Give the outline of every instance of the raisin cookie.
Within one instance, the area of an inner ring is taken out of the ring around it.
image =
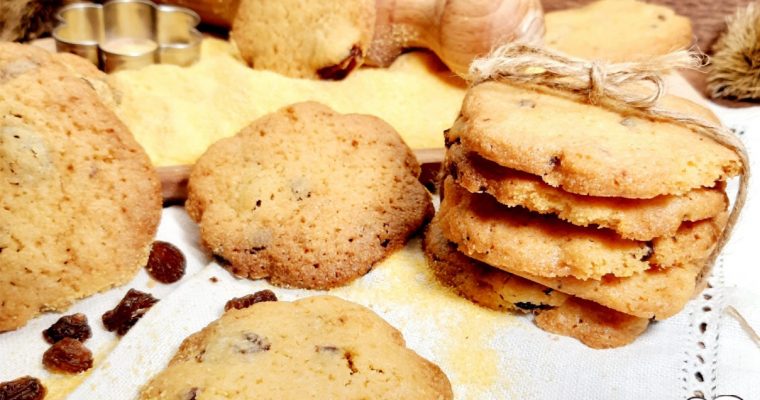
[[[2,61],[0,68],[6,78],[0,87],[0,271],[0,331],[18,328],[40,312],[63,310],[75,300],[126,282],[145,264],[161,214],[161,196],[159,179],[147,156],[127,129],[102,101],[92,85],[70,70],[55,64],[42,64],[9,73],[6,67],[12,64]]]
[[[464,147],[502,166],[539,176],[548,184],[576,194],[608,197],[651,198],[666,194],[681,195],[700,187],[708,187],[738,175],[742,167],[738,156],[731,150],[679,124],[648,119],[643,116],[629,115],[586,103],[581,97],[547,89],[526,87],[491,81],[480,84],[470,89],[465,98],[460,117],[449,133],[450,142],[460,140]],[[717,122],[710,111],[686,100],[667,96],[662,101],[662,107]]]
[[[693,34],[689,18],[675,14],[673,10],[664,6],[633,0],[600,0],[582,7],[550,12],[545,15],[546,34],[544,40],[545,46],[577,57],[614,62],[633,61],[666,54],[673,51],[687,48],[692,44]]]
[[[571,297],[566,294],[493,267],[468,257],[456,250],[457,245],[444,237],[436,216],[427,227],[423,241],[423,249],[428,263],[439,280],[445,285],[451,287],[460,295],[482,306],[498,310],[530,312],[536,314],[534,321],[539,327],[547,331],[575,338],[592,348],[607,348],[623,346],[635,340],[648,327],[648,319],[631,316],[602,306],[592,302]]]
[[[649,199],[632,199],[605,197],[584,196],[562,191],[543,182],[540,177],[504,167],[468,151],[460,144],[451,144],[446,155],[446,169],[458,184],[472,193],[488,193],[501,203],[510,207],[520,206],[541,214],[555,214],[558,218],[578,226],[593,226],[612,229],[623,238],[644,241],[664,236],[674,236],[683,221],[697,221],[714,217],[727,210],[728,202],[722,183],[713,188],[700,188],[692,190],[683,195],[664,195]]]
[[[232,28],[231,37],[236,44],[244,60],[257,69],[268,69],[288,76],[302,78],[342,79],[352,70],[362,64],[374,34],[375,24],[375,0],[369,0],[314,0],[306,2],[298,0],[241,0]]]
[[[500,204],[492,197],[486,194],[473,194],[456,185],[450,177],[445,180],[444,195],[439,212],[444,235],[459,245],[463,253],[499,268],[503,267],[545,277],[561,277],[572,276],[579,279],[591,279],[598,280],[605,276],[627,277],[654,267],[664,268],[706,260],[716,243],[723,226],[711,219],[693,223],[684,223],[674,237],[661,237],[649,242],[634,241],[621,238],[610,230],[577,227],[549,215],[539,215],[518,207],[510,208]]]
[[[186,338],[166,369],[154,377],[142,390],[141,399],[300,399],[421,399],[444,400],[453,398],[450,382],[440,368],[407,348],[401,333],[367,308],[331,296],[317,296],[291,302],[261,302],[240,310],[232,309],[202,330]]]
[[[284,286],[324,289],[344,284],[366,273],[376,263],[401,246],[433,213],[430,195],[418,180],[420,168],[413,154],[393,128],[378,118],[355,114],[342,115],[321,104],[310,102],[291,105],[257,120],[233,137],[216,142],[197,161],[189,179],[189,193],[186,207],[191,217],[199,223],[202,242],[213,254],[222,258],[234,274],[254,279],[269,277],[272,283]]]

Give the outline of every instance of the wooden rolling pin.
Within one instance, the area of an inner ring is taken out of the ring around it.
[[[161,182],[163,199],[165,203],[181,203],[187,198],[187,185],[189,176],[192,169],[192,165],[180,165],[176,166],[158,167],[157,169]],[[444,148],[431,148],[429,149],[415,149],[413,151],[418,161],[422,167],[422,173],[419,180],[425,183],[435,180],[440,164],[443,160],[444,154]]]
[[[541,40],[544,33],[543,14],[540,0],[376,0],[375,34],[363,62],[377,66],[388,66],[405,48],[426,48],[432,50],[455,73],[464,76],[472,59],[485,54],[499,44],[519,39],[529,41]],[[188,7],[198,12],[204,22],[228,28],[232,25],[237,7],[241,0],[162,0],[162,2]]]

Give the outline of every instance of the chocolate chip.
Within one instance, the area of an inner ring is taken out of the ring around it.
[[[47,392],[46,388],[41,383],[39,379],[29,376],[25,376],[14,380],[0,383],[0,400],[43,400]]]
[[[53,344],[65,338],[72,338],[83,342],[92,336],[91,329],[88,324],[87,318],[84,314],[78,313],[71,315],[63,316],[47,329],[43,332],[43,336],[48,343]]]

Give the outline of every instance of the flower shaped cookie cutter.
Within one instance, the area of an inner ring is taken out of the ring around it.
[[[137,68],[156,63],[167,63],[185,66],[192,64],[199,58],[202,36],[196,28],[201,19],[194,11],[181,7],[166,5],[159,5],[147,0],[110,0],[102,5],[94,3],[75,3],[65,6],[58,12],[57,17],[60,22],[53,32],[58,52],[70,52],[86,58],[106,72]]]

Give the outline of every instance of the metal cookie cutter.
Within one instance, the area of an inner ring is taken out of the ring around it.
[[[185,66],[192,64],[199,59],[202,36],[196,27],[200,21],[198,14],[191,10],[181,7],[166,5],[159,5],[147,0],[111,0],[102,5],[93,3],[74,3],[64,7],[58,12],[57,17],[60,23],[53,32],[57,51],[74,53],[90,60],[101,69],[107,72],[137,68],[156,63],[167,63]]]

